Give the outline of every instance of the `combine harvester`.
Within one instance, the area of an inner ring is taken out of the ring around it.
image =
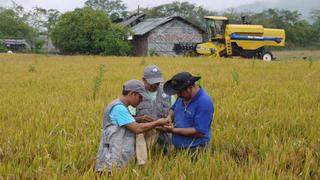
[[[199,44],[177,44],[175,49],[179,49],[187,54],[198,55],[203,55],[213,57],[231,57],[238,56],[246,58],[258,58],[266,61],[270,61],[275,59],[271,52],[266,50],[266,47],[277,46],[285,46],[285,31],[282,29],[277,29],[265,28],[261,25],[251,25],[246,23],[244,17],[242,17],[242,23],[230,23],[227,17],[215,16],[205,16],[207,29],[208,38],[208,42]]]

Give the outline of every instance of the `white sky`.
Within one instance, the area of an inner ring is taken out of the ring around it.
[[[57,9],[62,12],[73,10],[74,8],[83,7],[86,0],[14,0],[18,4],[23,6],[26,10],[30,10],[33,7],[39,7],[47,9]],[[260,0],[182,0],[184,1],[178,0],[181,2],[187,2],[192,3],[210,10],[220,10],[254,2]],[[163,4],[173,2],[173,0],[122,0],[128,6],[128,10],[132,10],[137,9],[138,5],[143,8],[148,7],[152,7]],[[0,6],[11,6],[12,0],[0,0]]]

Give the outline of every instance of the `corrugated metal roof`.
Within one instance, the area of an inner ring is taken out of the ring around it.
[[[140,14],[138,15],[134,15],[125,20],[119,23],[122,24],[120,25],[126,26],[130,25],[132,22],[136,21],[140,18],[144,18],[145,14]]]
[[[149,32],[159,26],[167,22],[172,20],[173,19],[177,18],[184,21],[193,26],[201,31],[203,31],[201,28],[195,25],[179,16],[169,16],[171,17],[156,18],[150,19],[146,19],[138,24],[132,27],[131,29],[134,33],[134,35],[143,35]]]
[[[24,39],[0,39],[0,43],[6,44],[9,45],[24,45],[28,44],[26,40]]]
[[[164,18],[160,18],[146,19],[142,22],[132,27],[132,31],[133,31],[135,35],[143,35],[157,27],[162,24],[172,19],[174,17],[166,17]]]

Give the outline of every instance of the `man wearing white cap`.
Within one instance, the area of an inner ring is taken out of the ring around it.
[[[133,117],[128,110],[128,106],[137,107],[141,102],[143,98],[148,96],[145,89],[144,85],[141,81],[135,80],[127,81],[123,87],[122,96],[112,102],[106,107],[103,119],[102,134],[99,149],[97,156],[96,164],[95,169],[98,172],[102,172],[106,170],[110,171],[114,166],[121,167],[127,165],[129,161],[134,157],[135,151],[135,135],[141,133],[145,132],[157,126],[165,125],[169,121],[166,119],[160,119],[155,121],[144,123],[137,123]]]
[[[154,121],[157,119],[167,117],[169,111],[172,104],[172,98],[163,91],[163,85],[159,83],[164,81],[159,67],[153,64],[147,66],[144,70],[144,74],[142,80],[146,89],[148,95],[143,100],[136,108],[135,110],[131,111],[135,116],[135,120],[142,122],[147,121]],[[147,147],[149,147],[157,142],[160,149],[166,152],[168,147],[171,143],[171,134],[164,132],[160,132],[154,129],[142,134],[136,135],[136,151],[138,164],[141,165],[145,164],[147,160]]]

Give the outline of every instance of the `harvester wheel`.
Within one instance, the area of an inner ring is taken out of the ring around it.
[[[261,59],[264,61],[268,61],[268,62],[273,60],[273,56],[271,52],[265,51],[267,52],[263,52],[261,55]]]

